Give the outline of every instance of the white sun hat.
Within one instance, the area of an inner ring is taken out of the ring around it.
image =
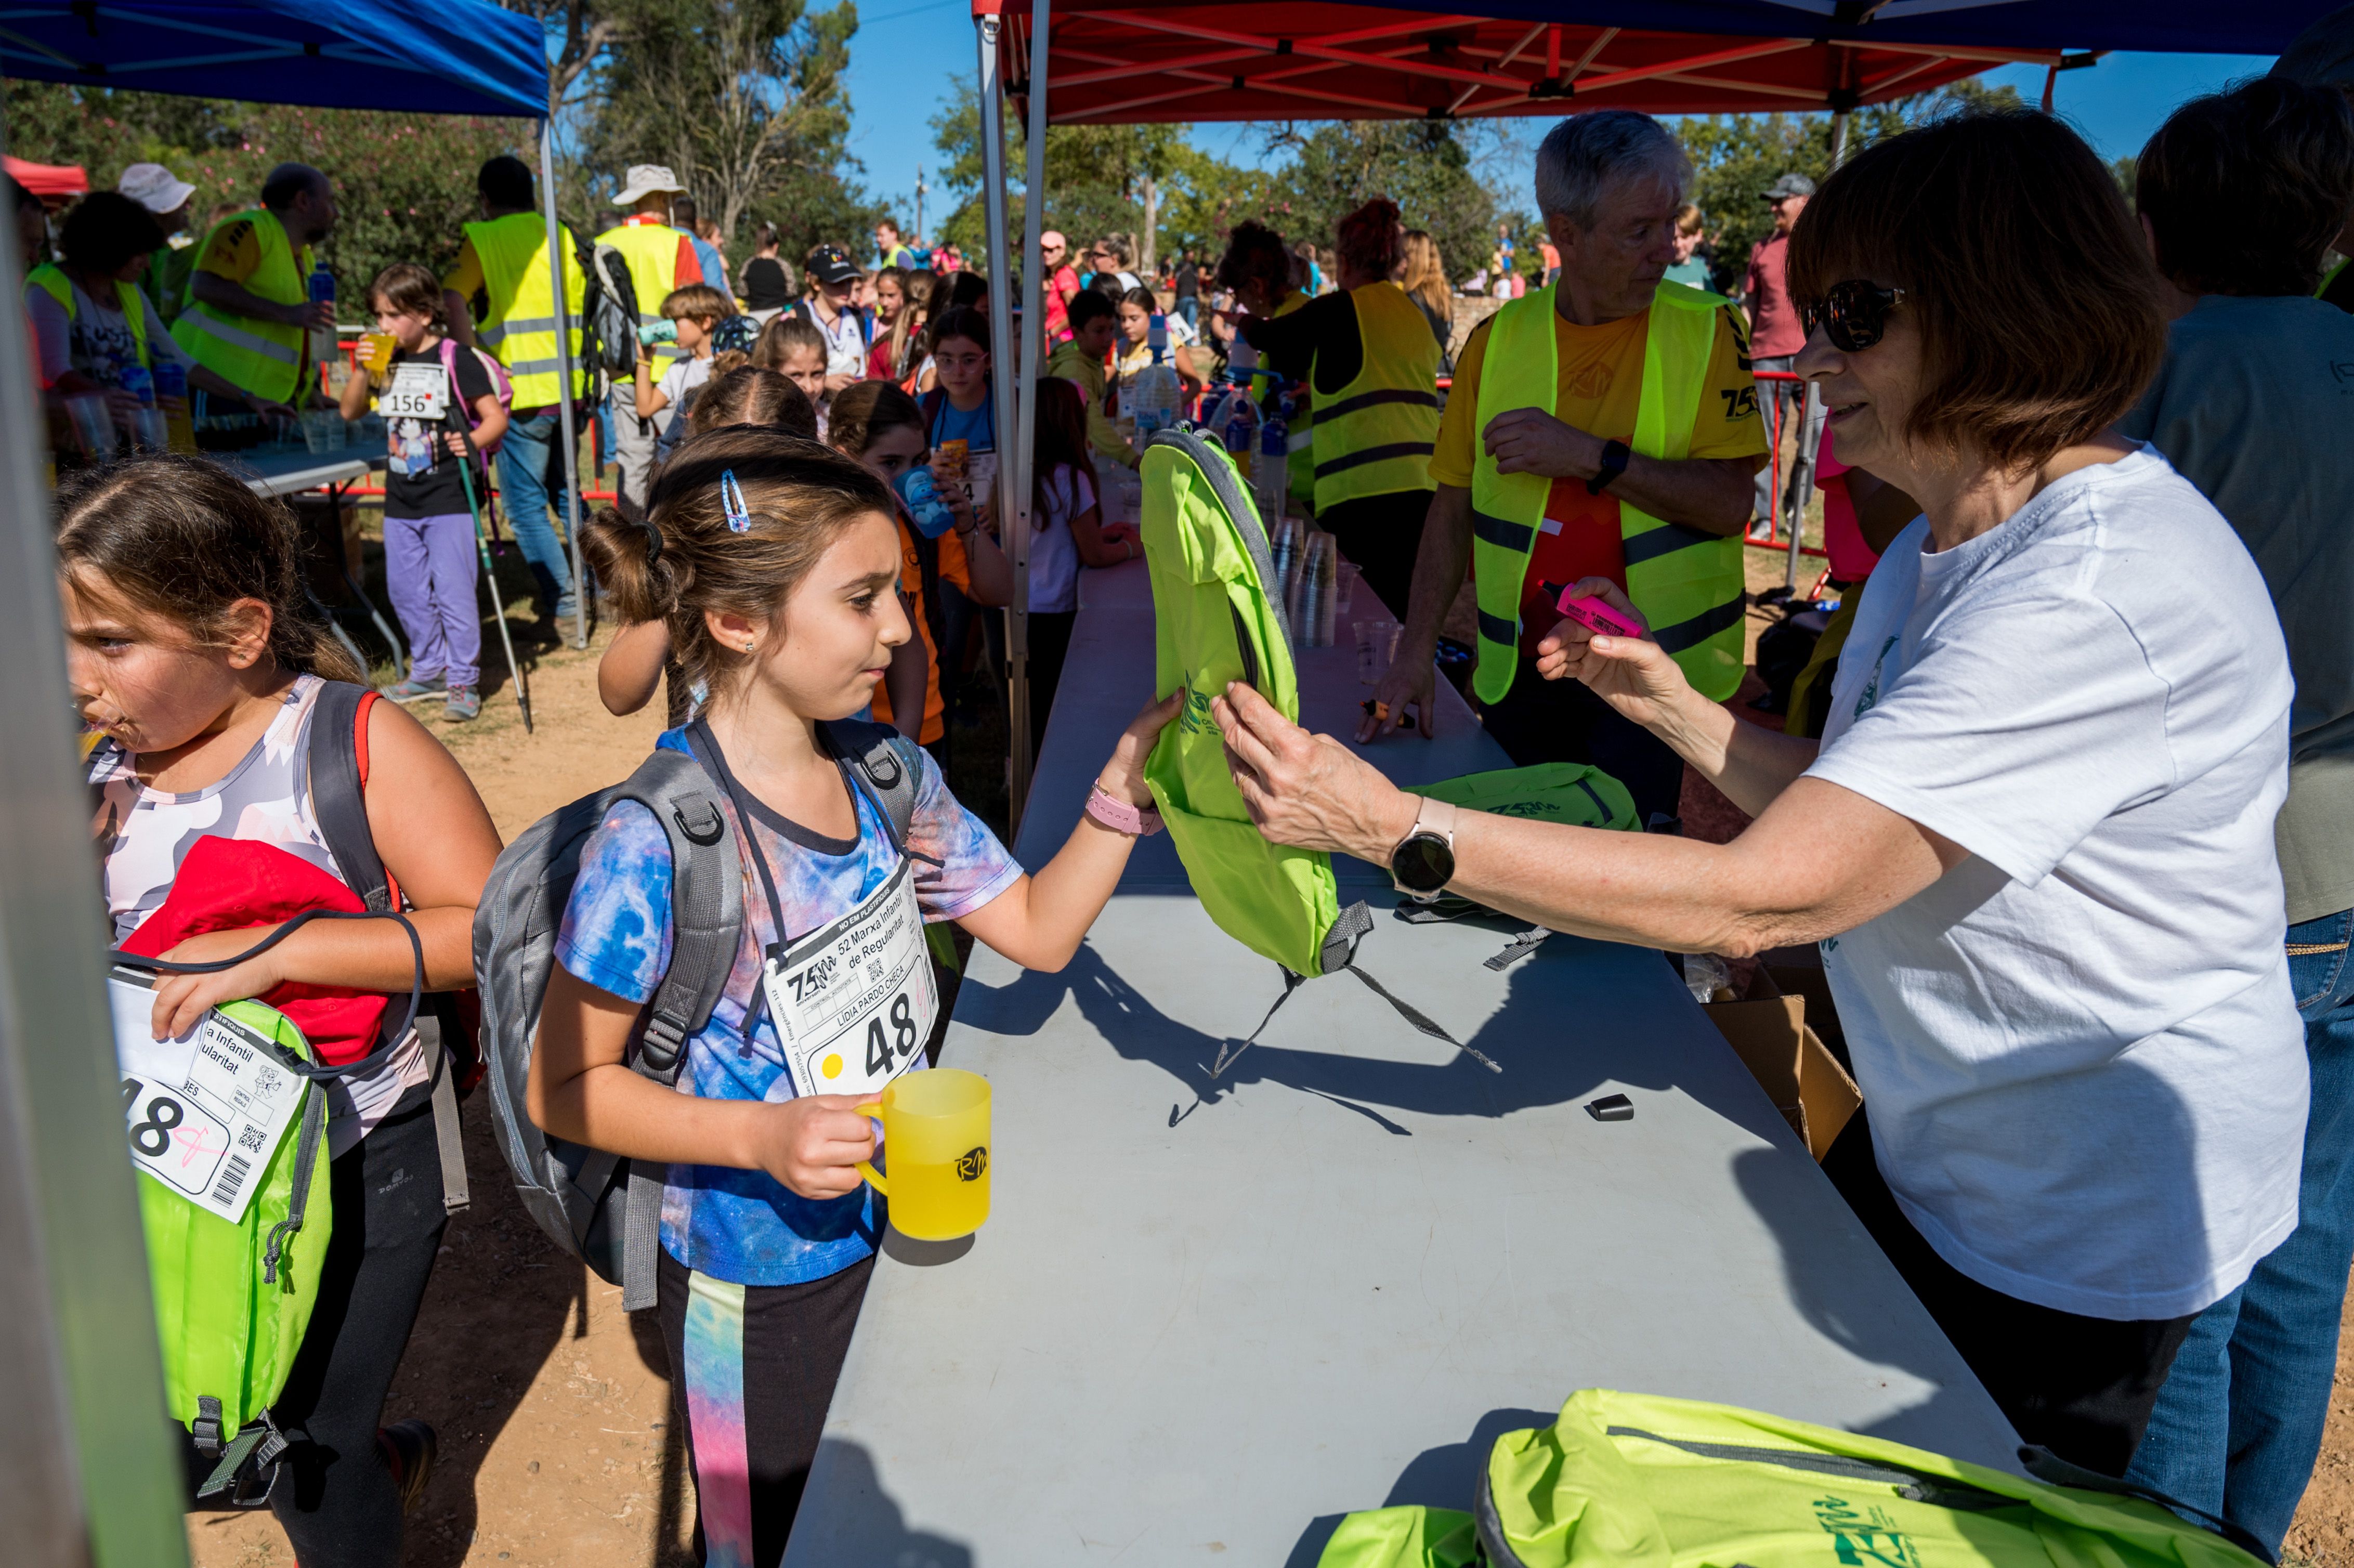
[[[180,180],[161,164],[137,163],[124,168],[118,181],[117,190],[160,217],[175,212],[186,203],[197,188],[195,185]]]
[[[686,188],[665,165],[641,164],[629,166],[624,187],[612,201],[616,207],[631,207],[648,195],[659,193],[684,193]]]

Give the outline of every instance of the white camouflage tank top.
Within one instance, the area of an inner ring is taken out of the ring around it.
[[[168,896],[181,863],[198,840],[208,835],[270,843],[343,879],[313,811],[308,761],[309,732],[323,682],[308,674],[296,678],[263,736],[221,780],[200,790],[175,792],[151,789],[140,780],[137,756],[108,739],[91,754],[89,780],[98,795],[92,835],[103,856],[105,896],[114,940],[118,945],[148,919]],[[419,1037],[412,1028],[399,1050],[369,1075],[327,1080],[330,1155],[341,1155],[376,1125],[409,1086],[428,1081],[429,1074]]]

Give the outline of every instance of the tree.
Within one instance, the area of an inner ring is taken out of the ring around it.
[[[1744,266],[1751,246],[1771,231],[1772,216],[1759,195],[1784,173],[1799,173],[1819,182],[1829,174],[1830,119],[1826,115],[1773,114],[1688,116],[1676,122],[1677,134],[1695,169],[1691,199],[1702,207],[1718,260],[1719,281],[1727,281],[1725,271]],[[1850,117],[1849,154],[1914,125],[1952,113],[2020,107],[2021,101],[2013,88],[1992,89],[1971,78],[1935,90],[1859,110]]]
[[[1266,137],[1269,150],[1289,150],[1291,162],[1275,175],[1272,196],[1281,209],[1255,214],[1295,241],[1307,240],[1329,249],[1341,219],[1371,198],[1385,196],[1400,206],[1404,225],[1431,233],[1449,276],[1458,280],[1487,263],[1499,215],[1500,196],[1476,175],[1469,138],[1489,131],[1432,121],[1324,122],[1306,130],[1288,124],[1274,127]]]
[[[599,101],[585,137],[600,185],[631,162],[659,162],[670,166],[726,237],[751,217],[777,222],[792,249],[821,240],[843,241],[872,209],[844,177],[861,167],[845,151],[850,106],[843,79],[857,20],[854,0],[811,14],[803,0],[612,0],[610,41],[594,68]]]
[[[549,56],[548,118],[561,121],[577,88],[600,56],[621,36],[622,23],[601,0],[495,0],[502,7],[535,19],[546,37],[557,45]]]
[[[441,271],[455,262],[465,222],[478,216],[474,173],[490,155],[529,152],[530,122],[493,119],[267,105],[10,80],[5,92],[13,151],[34,161],[79,164],[88,169],[93,188],[111,188],[130,162],[159,162],[196,185],[195,224],[217,203],[255,204],[268,170],[282,161],[306,162],[327,174],[341,210],[336,230],[321,248],[321,258],[338,277],[341,298],[353,302],[382,268],[398,260],[419,261]]]

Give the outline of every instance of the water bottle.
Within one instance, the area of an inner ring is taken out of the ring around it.
[[[1239,467],[1250,463],[1257,442],[1258,420],[1247,387],[1239,387],[1229,395],[1222,408],[1223,418],[1222,440],[1228,452],[1235,457]]]
[[[938,539],[954,525],[954,514],[939,494],[934,476],[928,467],[914,467],[901,471],[893,482],[894,487],[908,513],[914,525],[927,539]]]
[[[332,327],[323,330],[323,335],[314,350],[314,360],[320,388],[323,392],[326,388],[330,366],[342,360],[335,332]],[[323,304],[333,305],[336,299],[336,284],[333,274],[322,261],[315,265],[308,279],[308,298],[313,305]],[[307,329],[318,337],[323,329]]]
[[[195,452],[196,449],[185,367],[176,362],[166,359],[158,362],[154,370],[153,378],[155,397],[164,415],[169,450],[181,452]]]
[[[1147,337],[1153,362],[1143,369],[1124,397],[1134,414],[1140,448],[1154,430],[1176,424],[1182,399],[1179,380],[1172,367],[1166,363],[1168,340],[1165,316],[1156,312],[1150,316]]]
[[[135,363],[124,364],[118,363],[118,384],[122,390],[137,397],[143,406],[155,406],[157,396],[155,379],[145,366]]]

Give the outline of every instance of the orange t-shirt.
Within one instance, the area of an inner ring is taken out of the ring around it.
[[[1580,326],[1554,314],[1557,384],[1553,415],[1565,423],[1606,440],[1632,440],[1638,410],[1649,311],[1597,326]],[[1521,609],[1524,650],[1531,650],[1560,618],[1538,586],[1545,582],[1566,584],[1586,576],[1606,577],[1624,589],[1626,581],[1618,499],[1613,494],[1589,495],[1584,480],[1570,478],[1553,482],[1541,528],[1528,564]],[[1751,458],[1761,467],[1767,450],[1742,319],[1728,304],[1723,314],[1732,330],[1716,334],[1689,450],[1692,459]],[[1483,453],[1476,427],[1479,379],[1490,338],[1490,321],[1475,328],[1459,358],[1429,468],[1437,484],[1470,488],[1476,458]]]
[[[917,737],[921,745],[939,741],[945,734],[943,685],[939,652],[933,640],[923,599],[922,570],[913,531],[903,512],[897,517],[902,546],[901,591],[916,635],[925,651],[928,670],[924,715]],[[964,546],[958,534],[950,531],[936,541],[938,550],[939,579],[970,591],[970,567]],[[886,724],[893,723],[887,680],[876,685],[872,705],[875,721]]]

